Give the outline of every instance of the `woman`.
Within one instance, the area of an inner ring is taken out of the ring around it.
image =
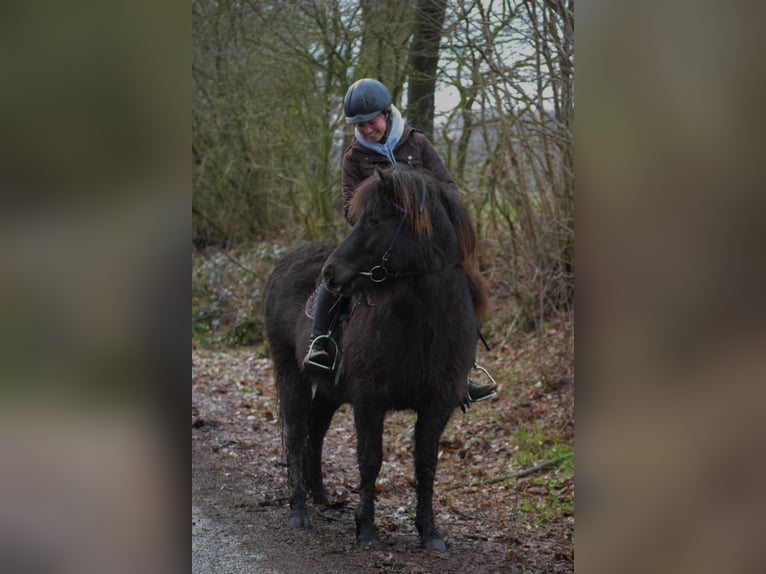
[[[354,82],[348,89],[344,99],[344,110],[347,123],[355,126],[355,140],[344,153],[342,165],[342,188],[344,215],[349,223],[355,223],[349,219],[348,207],[355,190],[360,183],[375,173],[375,168],[383,168],[395,163],[406,163],[411,167],[424,170],[447,185],[457,193],[457,188],[451,176],[432,144],[424,134],[403,121],[401,114],[393,104],[389,90],[380,82],[374,79],[366,78]],[[303,362],[303,370],[331,372],[333,368],[333,354],[328,346],[333,346],[328,335],[330,324],[330,310],[337,298],[322,285],[318,289],[314,321],[309,348]],[[473,402],[490,398],[496,394],[496,384],[478,385],[469,379],[469,399]]]
[[[344,109],[347,123],[355,125],[355,141],[345,152],[342,165],[342,186],[344,213],[348,221],[348,206],[355,189],[361,182],[374,173],[376,167],[383,168],[394,163],[406,163],[411,167],[425,170],[437,179],[444,182],[457,194],[457,187],[437,152],[426,136],[411,125],[404,122],[398,109],[394,106],[388,89],[379,81],[372,79],[361,79],[350,86],[344,100]]]

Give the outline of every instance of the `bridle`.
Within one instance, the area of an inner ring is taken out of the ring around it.
[[[396,242],[403,228],[406,221],[406,211],[403,207],[396,203],[391,203],[401,214],[401,218],[388,246],[382,256],[380,263],[374,266],[368,271],[360,271],[359,275],[369,278],[372,283],[381,283],[389,279],[394,279],[408,277],[440,272],[449,269],[463,267],[460,262],[445,266],[439,269],[407,272],[392,272],[386,266],[389,260]],[[422,202],[421,200],[420,210],[423,211],[425,200],[425,191]]]
[[[406,218],[406,212],[404,208],[396,203],[391,203],[395,208],[401,212],[400,220],[389,244],[383,255],[379,264],[374,266],[368,271],[360,271],[359,275],[367,277],[374,283],[380,283],[389,278],[394,278],[415,275],[420,272],[401,273],[395,272],[391,272],[387,269],[386,265],[391,255],[395,243],[403,228]]]

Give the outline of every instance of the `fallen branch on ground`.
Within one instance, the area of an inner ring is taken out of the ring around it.
[[[479,482],[466,483],[449,485],[443,490],[448,491],[469,487],[477,487],[489,485],[505,481],[511,479],[518,479],[555,467],[568,458],[573,457],[573,452],[556,458],[545,461],[527,469],[525,469],[513,474],[486,480]]]

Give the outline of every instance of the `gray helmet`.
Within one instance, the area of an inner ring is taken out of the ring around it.
[[[371,121],[392,104],[392,99],[389,90],[378,80],[367,78],[355,81],[348,89],[344,99],[344,110],[347,124],[355,124]]]

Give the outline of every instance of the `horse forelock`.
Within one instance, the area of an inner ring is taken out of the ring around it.
[[[362,214],[366,206],[370,192],[370,188],[374,186],[375,180],[374,176],[365,180],[357,186],[348,206],[348,213],[351,221],[358,221]]]
[[[402,206],[407,216],[409,225],[417,235],[431,237],[433,232],[432,221],[431,217],[433,200],[435,196],[435,182],[423,174],[409,170],[399,169],[391,172],[395,202]]]
[[[395,166],[379,175],[373,175],[359,185],[349,205],[349,213],[353,220],[357,220],[368,207],[374,209],[382,201],[394,206],[399,211],[406,215],[410,228],[419,236],[432,236],[433,230],[431,213],[438,189],[437,182],[422,172],[416,172],[408,168]]]

